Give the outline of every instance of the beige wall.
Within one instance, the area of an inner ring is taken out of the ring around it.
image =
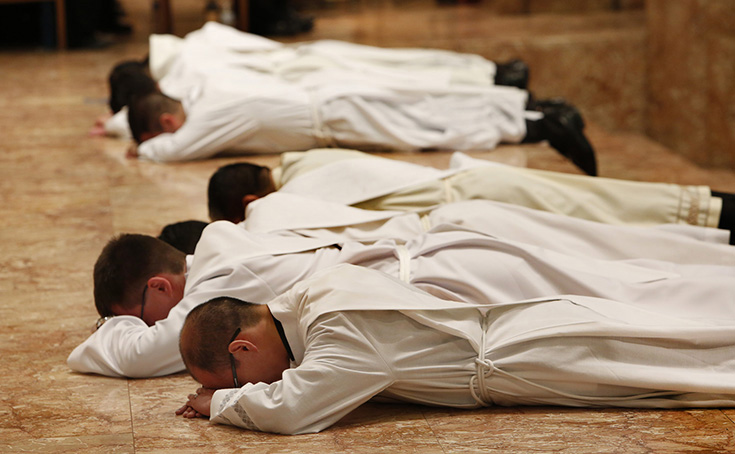
[[[638,9],[642,8],[645,0],[491,0],[485,2],[499,12],[506,13],[579,13],[617,9]]]
[[[704,165],[731,168],[735,167],[735,0],[648,0],[646,13],[648,38],[646,131],[648,135],[697,163]]]

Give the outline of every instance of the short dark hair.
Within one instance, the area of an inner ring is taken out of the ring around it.
[[[187,316],[181,331],[179,346],[184,363],[190,372],[192,366],[204,371],[215,373],[225,367],[229,367],[230,361],[228,346],[232,336],[238,328],[243,330],[256,325],[264,316],[256,310],[257,304],[243,301],[233,297],[224,296],[215,298],[194,308]]]
[[[194,253],[196,245],[200,238],[204,229],[209,223],[196,220],[189,220],[166,225],[157,238],[169,244],[184,253],[190,255]]]
[[[130,60],[119,63],[113,68],[108,78],[110,93],[109,106],[113,113],[116,113],[124,107],[129,105],[135,97],[140,97],[153,92],[159,92],[157,82],[149,75],[147,61]]]
[[[157,91],[152,93],[148,93],[132,99],[129,108],[128,119],[133,137],[138,144],[142,143],[142,136],[146,133],[155,133],[162,132],[162,126],[160,122],[160,118],[163,113],[175,113],[179,107],[179,101],[169,97]]]
[[[95,264],[93,273],[95,305],[100,317],[115,315],[112,310],[112,306],[130,307],[139,302],[139,294],[149,278],[162,273],[181,274],[185,272],[186,266],[185,254],[179,251],[161,240],[147,235],[133,234],[123,234],[111,239],[103,249]]]
[[[271,176],[271,172],[269,168],[249,163],[242,162],[221,166],[210,178],[208,186],[208,206],[210,218],[214,220],[227,220],[234,221],[244,219],[244,208],[241,200],[247,195],[255,195],[259,197],[266,195],[274,190]]]

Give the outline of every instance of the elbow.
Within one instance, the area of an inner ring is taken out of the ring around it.
[[[322,429],[313,429],[305,428],[298,426],[281,426],[277,427],[272,427],[261,431],[265,432],[283,435],[296,435],[309,434],[321,432]]]
[[[176,359],[166,359],[142,358],[138,357],[120,361],[117,365],[117,372],[122,376],[130,378],[143,378],[158,377],[177,373],[185,370],[184,362],[180,358]]]
[[[150,366],[138,363],[122,363],[118,365],[119,376],[136,379],[141,378],[148,378],[161,376],[170,374],[174,372],[168,371],[158,366],[148,367]]]
[[[74,371],[83,373],[87,371],[84,369],[83,365],[77,356],[72,352],[67,359],[66,363],[69,368]]]
[[[90,374],[95,374],[112,377],[122,377],[117,369],[106,361],[104,357],[94,350],[85,348],[84,343],[73,350],[68,357],[66,362],[69,368],[75,372]]]
[[[323,431],[332,425],[332,422],[322,421],[304,424],[297,421],[273,421],[276,423],[269,424],[265,424],[261,430],[265,432],[275,433],[285,435],[296,435],[316,433]]]

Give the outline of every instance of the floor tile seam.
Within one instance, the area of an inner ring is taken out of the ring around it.
[[[428,419],[426,413],[426,411],[421,411],[422,416],[425,422],[432,433],[435,439],[437,444],[440,448],[442,451],[442,453],[447,454],[447,452],[442,442],[439,438],[433,426]]]
[[[130,424],[132,439],[132,443],[133,453],[137,453],[136,440],[136,435],[133,415],[132,402],[131,389],[130,385],[131,381],[130,379],[126,379],[127,392],[128,396],[129,412]]]
[[[735,419],[732,417],[727,413],[726,413],[720,409],[720,413],[724,415],[724,416],[730,423],[735,424]]]

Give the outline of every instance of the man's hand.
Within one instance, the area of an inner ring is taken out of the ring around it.
[[[201,387],[197,389],[196,394],[190,394],[185,405],[175,411],[176,415],[181,415],[187,418],[204,417],[210,417],[210,408],[211,400],[215,390]]]
[[[107,113],[106,115],[98,117],[95,122],[93,127],[89,130],[89,135],[94,137],[97,136],[105,136],[107,133],[105,129],[105,123],[112,115]]]
[[[134,142],[128,147],[126,155],[129,158],[134,159],[138,157],[139,156],[138,151],[138,145]]]

